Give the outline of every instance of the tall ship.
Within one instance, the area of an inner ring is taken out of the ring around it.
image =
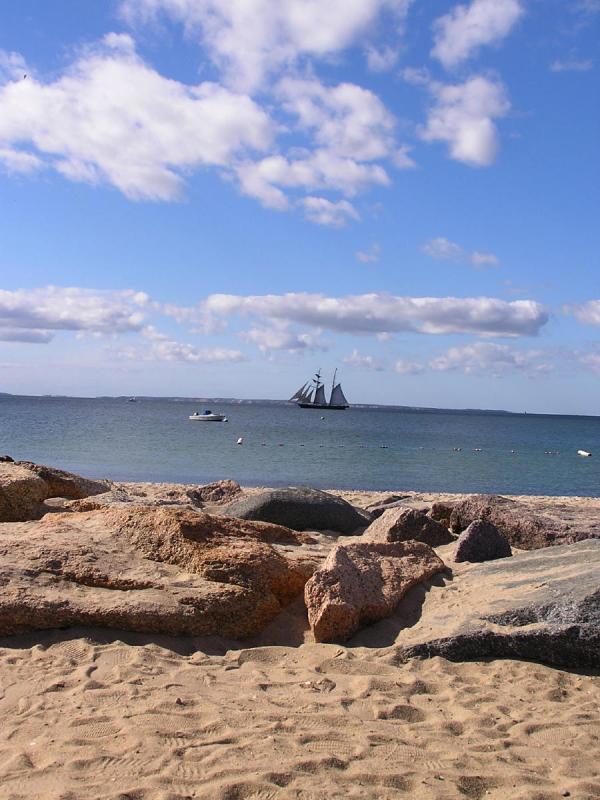
[[[327,400],[325,390],[325,385],[321,380],[321,374],[319,369],[313,379],[307,382],[290,398],[290,402],[294,402],[301,408],[329,410],[344,410],[348,408],[349,404],[345,397],[340,383],[336,383],[337,370],[335,370],[332,382],[331,392],[329,402]]]

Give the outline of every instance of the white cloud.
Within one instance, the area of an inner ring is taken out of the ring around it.
[[[194,345],[170,340],[158,341],[151,345],[148,357],[155,360],[172,362],[176,361],[196,364],[201,363],[209,363],[222,362],[237,363],[246,359],[240,351],[221,347],[205,347],[201,348]]]
[[[322,197],[311,196],[302,199],[299,204],[304,208],[305,216],[310,220],[320,225],[332,227],[344,227],[350,219],[358,220],[360,218],[358,213],[352,204],[345,200],[334,202]]]
[[[576,304],[566,309],[571,311],[575,317],[580,323],[596,326],[600,326],[600,300],[592,300],[582,304]]]
[[[306,333],[297,333],[290,330],[286,323],[281,324],[274,324],[263,327],[256,327],[242,333],[242,338],[256,345],[262,353],[266,353],[273,350],[283,350],[292,353],[308,350],[319,350],[324,351],[328,349],[326,344],[320,341],[318,334]]]
[[[422,373],[424,370],[424,366],[420,363],[399,359],[394,363],[394,371],[399,374],[404,375],[413,375]]]
[[[145,293],[132,291],[104,291],[75,288],[50,287],[11,291],[0,290],[0,336],[5,334],[16,340],[16,332],[21,332],[21,341],[50,341],[53,331],[66,331],[96,333],[109,335],[141,330],[151,301]]]
[[[374,263],[378,261],[380,256],[381,248],[378,242],[373,242],[367,250],[359,251],[355,253],[357,260],[363,263]]]
[[[280,155],[269,156],[257,162],[246,161],[236,168],[236,172],[242,192],[260,200],[265,206],[279,210],[287,210],[290,206],[290,199],[280,187],[285,189],[314,191],[320,189],[340,192],[350,198],[372,185],[389,185],[389,179],[384,169],[377,164],[363,164],[349,158],[342,158],[328,150],[317,150],[303,158],[290,160]]]
[[[450,85],[431,83],[430,89],[435,101],[429,112],[426,126],[421,133],[422,139],[429,142],[440,141],[448,143],[451,158],[473,166],[489,166],[495,159],[499,147],[497,131],[493,120],[505,116],[511,107],[502,85],[482,76],[474,76],[462,84]]]
[[[464,256],[464,251],[461,246],[443,237],[436,237],[425,244],[422,248],[423,252],[430,257],[436,260],[461,260]]]
[[[595,373],[600,375],[600,352],[593,352],[595,353],[579,354],[578,356],[578,360],[581,365],[586,368]]]
[[[368,69],[373,72],[385,72],[391,70],[397,63],[399,56],[399,52],[397,48],[386,46],[379,48],[370,45],[365,50]]]
[[[352,351],[351,355],[344,358],[343,362],[348,365],[355,368],[378,371],[382,371],[384,368],[380,361],[372,355],[362,355],[356,348]]]
[[[42,330],[13,329],[0,327],[0,341],[5,342],[34,343],[48,343],[53,337],[52,331]]]
[[[571,59],[567,60],[556,59],[550,66],[550,70],[557,73],[566,72],[583,72],[591,70],[595,63],[590,59],[584,60]]]
[[[324,57],[342,50],[364,37],[383,12],[390,11],[400,22],[405,15],[411,0],[267,0],[125,0],[122,4],[123,13],[131,21],[150,19],[162,13],[183,24],[189,35],[198,37],[214,62],[222,71],[226,81],[241,90],[248,91],[258,88],[270,74],[294,65],[302,57]]]
[[[264,151],[272,144],[273,126],[265,112],[247,96],[234,93],[214,83],[206,82],[191,86],[164,77],[143,62],[134,52],[132,39],[125,35],[109,34],[98,47],[90,49],[61,77],[47,84],[33,78],[8,80],[0,88],[0,146],[12,167],[38,167],[42,161],[70,179],[93,183],[102,181],[113,185],[131,199],[173,200],[181,194],[184,172],[203,166],[227,167],[247,151]]]
[[[313,132],[317,145],[332,151],[338,156],[361,161],[369,161],[387,156],[393,150],[395,120],[378,97],[373,92],[351,83],[342,83],[335,86],[327,86],[316,80],[304,80],[292,78],[285,78],[279,82],[276,91],[286,111],[297,118],[300,128]]]
[[[422,247],[422,251],[430,257],[436,260],[460,262],[468,261],[473,265],[477,267],[490,266],[499,266],[499,259],[492,253],[477,251],[468,254],[462,246],[444,237],[436,237],[428,242]]]
[[[11,173],[31,173],[43,167],[43,162],[38,157],[31,153],[13,148],[0,147],[0,160],[4,165],[7,171]]]
[[[492,253],[477,251],[471,252],[470,259],[471,263],[475,266],[489,266],[494,267],[499,266],[500,262],[497,256]]]
[[[472,56],[481,46],[498,42],[507,36],[524,11],[519,0],[473,0],[469,5],[458,5],[447,14],[434,22],[434,46],[431,52],[432,56],[438,59],[447,68],[453,67]]]
[[[508,346],[494,343],[477,342],[461,347],[451,347],[446,353],[431,360],[428,365],[435,371],[448,371],[457,370],[467,374],[482,373],[499,376],[510,370],[521,370],[533,374],[542,374],[551,371],[552,365],[543,359],[544,354],[539,351],[517,351]]]
[[[300,293],[290,293],[283,295],[244,296],[219,294],[211,295],[200,305],[199,313],[224,317],[237,314],[254,316],[264,320],[280,320],[338,332],[357,334],[374,334],[404,331],[416,331],[429,334],[465,333],[505,336],[536,336],[548,320],[548,314],[540,304],[531,300],[506,301],[494,298],[415,297],[402,297],[385,294],[350,295],[343,297],[328,297],[320,294]]]

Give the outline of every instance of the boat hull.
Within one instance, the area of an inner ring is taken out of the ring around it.
[[[222,422],[226,419],[225,415],[190,415],[189,420],[195,421],[218,422]]]
[[[309,409],[322,410],[345,410],[350,406],[344,405],[333,405],[323,404],[301,403],[296,404],[301,408]]]

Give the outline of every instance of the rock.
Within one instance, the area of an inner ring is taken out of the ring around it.
[[[238,483],[230,479],[226,479],[207,484],[199,487],[190,494],[197,505],[201,505],[205,503],[211,503],[215,504],[229,502],[242,492],[241,488]]]
[[[461,532],[477,519],[490,522],[505,536],[511,545],[520,549],[529,550],[555,545],[568,544],[583,540],[600,534],[587,531],[578,531],[561,521],[552,517],[532,512],[520,503],[500,496],[488,495],[474,495],[458,503],[454,508],[451,515],[451,529],[457,533]]]
[[[443,570],[446,566],[430,547],[420,542],[411,541],[395,543],[360,543],[336,546],[329,554],[322,567],[315,572],[305,585],[305,598],[310,626],[317,641],[345,641],[362,626],[388,616],[411,587]]]
[[[567,668],[600,668],[600,540],[590,539],[570,545],[563,545],[517,554],[510,558],[474,565],[460,565],[451,583],[443,587],[433,587],[424,599],[419,620],[410,627],[403,628],[397,640],[397,661],[413,657],[441,657],[453,660],[481,660],[491,658],[526,659]],[[402,605],[397,614],[402,618]]]
[[[221,514],[242,519],[270,522],[286,526],[295,530],[330,530],[345,534],[351,534],[359,528],[367,526],[371,521],[371,515],[362,509],[356,508],[340,498],[322,491],[305,487],[292,487],[283,489],[270,490],[243,498],[227,505],[220,510]]]
[[[21,521],[37,517],[41,512],[41,505],[48,496],[48,486],[43,479],[26,467],[11,463],[2,462],[0,466],[0,522],[8,522]]]
[[[444,545],[454,541],[454,538],[444,526],[432,519],[423,512],[405,506],[387,510],[366,529],[363,535],[364,540],[379,542],[401,542],[411,540],[421,541],[433,547]]]
[[[447,528],[450,528],[450,524],[452,511],[456,503],[437,501],[433,503],[429,512],[429,516],[433,519],[442,524]]]
[[[28,630],[86,625],[177,635],[218,635],[241,638],[256,632],[280,612],[283,606],[300,593],[309,574],[264,540],[298,543],[302,535],[273,525],[228,519],[171,508],[107,508],[101,511],[47,515],[39,522],[3,524],[0,536],[0,635],[13,634]]]
[[[17,464],[29,470],[44,480],[47,485],[47,498],[56,497],[62,497],[75,500],[106,492],[110,487],[110,482],[106,480],[91,480],[72,473],[55,468],[20,460]]]
[[[507,539],[495,526],[488,522],[475,519],[459,537],[454,558],[455,562],[481,562],[504,558],[512,556],[511,547]]]
[[[373,505],[366,508],[371,514],[373,519],[377,519],[387,510],[398,508],[407,508],[406,499],[398,499],[400,500],[381,505]],[[418,509],[425,512],[429,510],[428,506]]]
[[[11,456],[7,455],[0,455],[0,462],[5,462],[12,463],[15,461],[14,460]]]

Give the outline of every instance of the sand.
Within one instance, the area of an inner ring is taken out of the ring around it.
[[[131,800],[182,800],[186,798],[249,800],[348,798],[474,798],[539,800],[600,798],[600,675],[555,669],[532,663],[503,660],[457,664],[439,658],[396,665],[384,622],[346,646],[315,644],[308,631],[302,604],[297,602],[252,642],[241,643],[217,639],[172,639],[86,629],[35,633],[0,640],[0,799],[5,800],[85,800],[92,798]],[[529,498],[532,507],[588,519],[599,511],[600,500]],[[362,505],[377,499],[377,494],[356,492],[343,495]],[[436,500],[440,495],[418,495],[413,502]]]

